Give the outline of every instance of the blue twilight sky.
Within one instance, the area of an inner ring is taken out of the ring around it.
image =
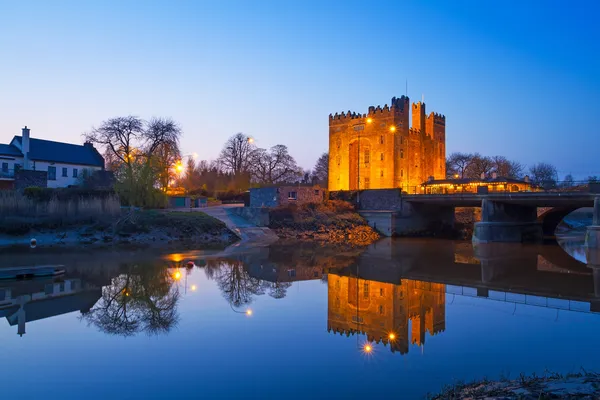
[[[600,104],[600,24],[597,20],[600,2],[594,1],[339,1],[108,1],[28,1],[0,0],[0,143],[6,143],[27,124],[35,137],[81,143],[81,134],[108,117],[131,114],[142,117],[169,116],[178,121],[184,130],[182,145],[184,153],[197,152],[203,158],[214,160],[227,137],[239,131],[253,136],[261,148],[285,143],[303,168],[310,168],[328,145],[328,114],[344,110],[366,112],[369,105],[390,103],[391,97],[405,94],[406,79],[410,98],[416,101],[424,95],[428,110],[447,115],[447,152],[462,151],[504,155],[528,164],[543,160],[556,164],[561,174],[572,173],[577,177],[600,173],[600,132],[596,121]]]

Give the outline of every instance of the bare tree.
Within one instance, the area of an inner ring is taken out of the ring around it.
[[[286,146],[282,145],[277,145],[268,150],[262,149],[257,149],[254,154],[254,159],[252,171],[254,177],[257,182],[267,184],[272,184],[286,182],[291,182],[298,179],[302,172],[297,165],[295,159],[290,155]]]
[[[533,183],[540,185],[546,188],[550,188],[556,186],[557,178],[558,174],[557,173],[556,167],[548,163],[540,162],[530,167],[530,178]]]
[[[467,177],[475,179],[479,179],[482,175],[486,176],[492,171],[493,167],[493,162],[491,158],[486,156],[482,156],[476,153],[472,157],[471,161],[468,166],[465,172]]]
[[[572,174],[567,174],[563,180],[560,186],[560,187],[565,189],[570,188],[574,186],[574,176],[573,178]]]
[[[447,174],[453,177],[457,177],[463,179],[467,177],[467,173],[468,169],[472,162],[473,156],[472,154],[456,152],[449,155],[446,162],[446,166]]]
[[[161,146],[167,147],[179,157],[179,142],[182,132],[178,124],[170,118],[159,118],[153,117],[147,124],[147,126],[143,133],[144,147],[145,154],[152,155],[156,149]]]
[[[323,186],[327,186],[328,184],[329,157],[329,153],[323,153],[319,158],[316,163],[312,173],[313,181]]]
[[[251,138],[243,133],[237,133],[237,134],[228,139],[220,153],[218,160],[219,165],[226,171],[231,173],[236,176],[250,171],[252,162],[256,149]]]
[[[133,116],[119,117],[109,119],[105,121],[97,128],[93,128],[92,131],[84,135],[87,141],[98,145],[104,148],[112,160],[120,162],[130,168],[136,157],[139,154],[137,146],[144,133],[144,123],[140,118]]]
[[[523,173],[523,165],[516,161],[509,161],[506,157],[502,156],[491,156],[492,166],[492,171],[497,173],[499,176],[517,179],[521,178]]]

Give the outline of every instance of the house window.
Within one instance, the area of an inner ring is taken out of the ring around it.
[[[370,178],[366,177],[364,180],[364,183],[365,189],[370,189]]]
[[[382,288],[380,288],[380,296],[382,296],[383,298],[384,294],[384,289]]]
[[[384,177],[384,172],[382,169],[380,172],[380,177]]]
[[[400,151],[400,158],[403,159],[404,157],[404,153],[402,148]]]
[[[16,164],[15,163],[14,168],[15,173],[19,171],[21,167],[21,165],[20,164]]]
[[[2,172],[7,173],[8,173],[8,164],[7,162],[3,162],[2,165]]]
[[[288,192],[288,200],[297,200],[297,192],[293,191],[292,192]]]
[[[385,136],[381,135],[380,140],[380,144],[384,144],[384,137]]]
[[[56,167],[52,166],[48,166],[48,180],[56,180]]]
[[[369,150],[365,150],[364,154],[365,164],[368,164],[370,161],[370,152]]]
[[[379,314],[382,315],[383,315],[384,312],[383,307],[381,304],[379,307]]]
[[[380,158],[382,162],[384,159],[384,153],[381,153]]]
[[[63,167],[62,170],[62,177],[68,177],[68,169],[65,167]]]
[[[341,163],[341,156],[337,156],[336,159],[338,167]]]
[[[288,272],[288,276],[291,277],[296,277],[296,271],[295,269],[291,269],[286,272]]]
[[[401,177],[403,177],[403,169],[401,169],[400,174]]]
[[[314,195],[317,196],[319,195],[319,190],[314,190]]]
[[[73,178],[77,178],[78,176],[78,170],[79,169],[75,168],[73,170]]]
[[[368,298],[369,296],[369,283],[364,283],[363,288],[363,292],[364,298]]]

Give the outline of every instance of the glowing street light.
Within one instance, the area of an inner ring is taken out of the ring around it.
[[[372,118],[368,117],[370,118],[367,118],[366,122],[368,123],[372,123],[373,119],[372,121]]]
[[[393,333],[389,333],[388,337],[390,341],[394,341],[396,339],[396,335],[392,332]]]
[[[373,348],[371,344],[370,343],[366,343],[363,347],[363,349],[364,353],[369,354],[373,351]]]
[[[396,127],[394,126],[392,126],[388,129],[392,132],[395,132],[396,131]]]

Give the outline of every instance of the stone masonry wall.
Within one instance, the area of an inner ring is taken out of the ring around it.
[[[15,182],[14,186],[15,190],[19,191],[23,191],[26,187],[37,187],[46,188],[48,180],[47,177],[47,171],[21,170],[15,172]]]

